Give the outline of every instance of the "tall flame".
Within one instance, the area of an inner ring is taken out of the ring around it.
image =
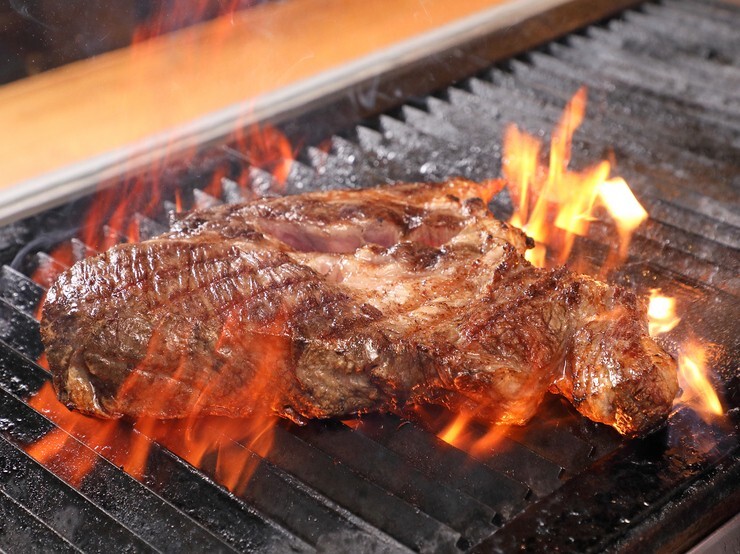
[[[678,360],[680,385],[684,392],[679,403],[689,406],[706,421],[710,421],[718,416],[722,416],[724,412],[721,403],[709,377],[708,351],[705,346],[694,340],[689,340],[681,347]]]
[[[616,223],[620,238],[618,256],[620,260],[626,257],[632,233],[647,217],[647,213],[637,200],[625,181],[618,177],[609,179],[611,164],[605,160],[582,171],[569,170],[573,134],[583,121],[587,98],[586,87],[581,87],[569,102],[553,134],[550,149],[549,163],[546,167],[540,158],[541,145],[539,140],[521,131],[513,124],[505,131],[503,171],[516,207],[510,223],[522,229],[535,240],[536,246],[525,254],[528,260],[541,268],[547,264],[547,247],[554,249],[554,261],[558,264],[565,263],[569,258],[576,235],[586,236],[596,205],[603,205]]]

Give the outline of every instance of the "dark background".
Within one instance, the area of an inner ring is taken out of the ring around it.
[[[78,60],[86,58],[229,13],[263,3],[268,0],[111,0],[105,1],[83,0],[7,0],[0,3],[0,85]]]

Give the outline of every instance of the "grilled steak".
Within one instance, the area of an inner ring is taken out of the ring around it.
[[[321,192],[190,212],[163,236],[137,244],[123,244],[74,265],[49,290],[43,311],[42,334],[58,397],[71,408],[102,417],[138,416],[183,417],[197,413],[242,416],[265,409],[297,421],[375,411],[402,412],[420,402],[439,403],[493,420],[520,424],[531,417],[547,390],[565,395],[581,413],[629,435],[644,434],[660,424],[669,412],[678,387],[674,361],[647,334],[645,307],[631,292],[565,271],[533,268],[523,257],[529,241],[523,233],[493,218],[485,205],[500,184],[456,180],[441,184],[410,184],[356,191]]]

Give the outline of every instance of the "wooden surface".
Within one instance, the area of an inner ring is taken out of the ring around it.
[[[170,35],[44,73],[0,88],[0,151],[2,158],[0,189],[132,143],[150,135],[174,128],[205,114],[260,96],[320,73],[509,0],[308,0],[294,0],[267,4]]]

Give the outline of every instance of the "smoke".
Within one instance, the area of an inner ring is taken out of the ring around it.
[[[10,7],[19,15],[23,18],[33,22],[48,30],[55,30],[56,28],[42,21],[33,15],[31,13],[31,9],[30,5],[36,5],[36,3],[32,1],[16,0],[9,0]]]

